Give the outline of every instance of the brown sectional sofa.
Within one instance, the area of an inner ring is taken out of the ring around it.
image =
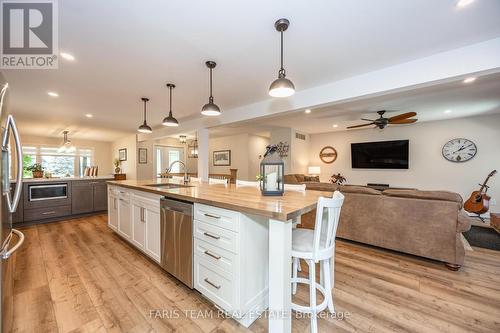
[[[341,213],[337,236],[341,238],[428,258],[445,262],[448,268],[456,270],[464,263],[465,251],[461,233],[470,229],[470,219],[462,210],[462,197],[456,193],[441,191],[400,190],[390,189],[382,191],[362,186],[341,186],[329,183],[311,182],[305,182],[306,188],[310,190],[333,191],[338,190],[346,196]],[[314,228],[315,210],[302,217],[302,227]],[[288,182],[294,181],[288,177]]]

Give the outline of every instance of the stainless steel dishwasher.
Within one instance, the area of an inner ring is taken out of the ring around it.
[[[164,269],[189,287],[193,289],[193,204],[179,201],[162,198],[161,201],[161,265]]]

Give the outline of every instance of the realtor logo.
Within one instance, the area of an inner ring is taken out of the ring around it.
[[[36,0],[28,1],[0,0],[2,37],[1,46],[1,60],[0,67],[4,69],[58,69],[58,57],[57,0]]]

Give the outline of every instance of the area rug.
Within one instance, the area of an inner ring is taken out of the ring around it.
[[[479,247],[494,250],[500,251],[500,234],[495,231],[494,229],[490,228],[475,226],[471,226],[471,229],[463,234],[471,246]]]

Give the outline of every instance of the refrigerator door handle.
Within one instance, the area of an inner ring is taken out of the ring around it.
[[[11,249],[5,248],[3,252],[2,250],[1,257],[3,260],[8,259],[23,243],[25,238],[24,234],[20,231],[16,229],[12,229],[12,233],[16,234],[18,237],[19,238],[17,242]]]
[[[8,175],[8,169],[4,174],[7,179],[4,179],[4,192],[6,192],[7,204],[10,213],[14,213],[16,211],[20,198],[22,187],[23,163],[22,148],[19,133],[14,119],[12,115],[8,115],[7,120],[5,126],[5,130],[3,134],[2,145],[2,149],[6,149],[7,145],[8,145],[10,129],[12,129],[13,136],[15,142],[17,162],[17,170],[16,187],[14,192],[13,199],[11,199],[10,194],[10,189]]]

